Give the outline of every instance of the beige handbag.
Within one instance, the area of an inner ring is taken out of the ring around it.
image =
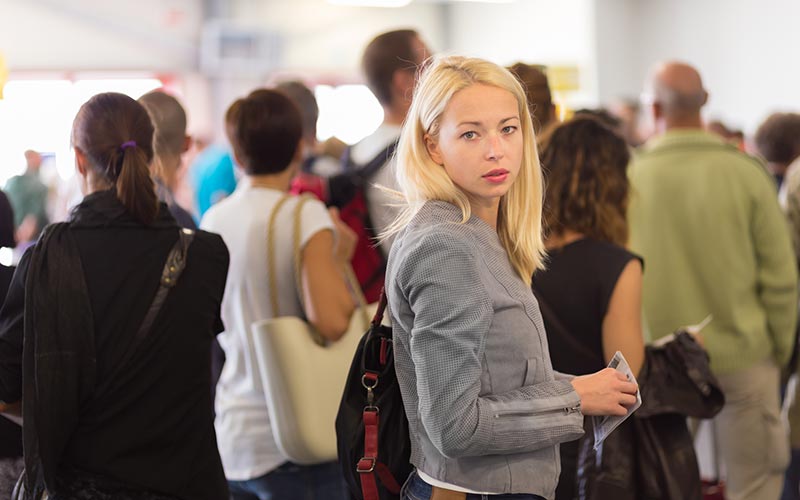
[[[280,315],[278,303],[274,253],[274,224],[277,213],[290,196],[286,195],[276,204],[268,223],[267,242],[270,297],[275,318],[253,323],[252,330],[260,374],[265,393],[273,435],[282,454],[291,461],[300,464],[311,464],[337,460],[335,420],[348,371],[359,341],[368,328],[370,319],[377,308],[377,304],[367,305],[351,269],[347,268],[348,281],[358,300],[359,305],[352,316],[348,330],[339,341],[325,345],[320,336],[308,322],[298,317]],[[294,211],[293,248],[296,286],[302,304],[304,295],[302,285],[301,210],[308,197],[301,197]]]

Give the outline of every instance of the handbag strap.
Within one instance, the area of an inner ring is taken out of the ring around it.
[[[267,235],[267,251],[270,297],[274,317],[280,317],[275,256],[275,225],[278,213],[285,203],[294,196],[287,193],[280,198],[273,209],[268,222]],[[294,275],[297,291],[301,305],[305,311],[305,299],[302,276],[302,269],[303,259],[301,246],[302,242],[302,207],[313,198],[308,195],[300,195],[293,212],[293,249]],[[364,317],[364,325],[370,322],[366,309],[366,300],[351,266],[345,264],[343,271],[351,291],[355,294],[359,308]]]
[[[277,292],[277,279],[275,265],[275,247],[274,228],[277,215],[285,202],[289,200],[291,196],[287,193],[282,196],[273,208],[268,222],[267,231],[267,251],[268,275],[270,294],[270,298],[273,317],[280,317],[279,306]]]
[[[186,257],[190,246],[194,238],[195,232],[189,229],[180,229],[179,238],[173,246],[168,255],[162,270],[159,287],[147,312],[129,347],[113,372],[97,390],[97,394],[103,394],[110,386],[115,379],[115,375],[123,370],[141,345],[152,329],[153,324],[165,301],[169,292],[176,284],[186,265]]]

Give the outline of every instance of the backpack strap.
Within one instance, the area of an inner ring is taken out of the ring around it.
[[[328,204],[341,208],[350,201],[359,189],[363,189],[371,178],[375,176],[380,169],[396,152],[398,141],[393,141],[366,164],[360,166],[352,162],[349,147],[345,152],[342,159],[343,173],[328,178]]]
[[[366,180],[372,178],[384,164],[394,156],[396,152],[398,144],[398,140],[394,140],[378,153],[375,157],[360,168],[357,171],[360,176]]]
[[[374,176],[377,172],[388,160],[394,156],[398,145],[398,140],[396,139],[379,152],[369,161],[365,164],[359,165],[352,160],[352,147],[348,146],[344,151],[340,160],[343,172],[349,174],[353,174],[367,178]]]

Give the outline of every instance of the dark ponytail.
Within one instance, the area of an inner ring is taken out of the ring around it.
[[[155,220],[159,207],[158,200],[150,173],[150,164],[153,159],[153,126],[144,107],[128,96],[116,93],[105,93],[94,96],[82,106],[75,119],[73,126],[72,142],[88,159],[96,175],[114,186],[119,199],[133,217],[147,226]]]
[[[149,162],[144,152],[137,147],[122,150],[122,165],[116,181],[117,196],[122,203],[135,218],[144,224],[150,224],[155,220],[158,210],[158,199],[154,189],[154,185],[150,175]]]

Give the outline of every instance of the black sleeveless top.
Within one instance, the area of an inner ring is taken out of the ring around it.
[[[533,278],[532,288],[540,303],[547,334],[553,368],[559,372],[580,375],[592,373],[605,368],[602,345],[602,324],[607,311],[611,296],[622,271],[631,260],[641,258],[614,244],[588,238],[584,238],[550,251],[546,270],[536,272]],[[572,339],[564,338],[563,328],[571,334]],[[576,341],[580,343],[580,347],[575,346]]]
[[[614,288],[622,271],[631,260],[641,258],[614,244],[588,238],[584,238],[550,251],[546,270],[535,272],[531,286],[539,302],[547,334],[553,369],[560,372],[576,375],[590,374],[605,368],[602,345],[602,326]],[[555,500],[572,500],[575,496],[577,460],[579,440],[560,444],[561,472],[555,496]]]

